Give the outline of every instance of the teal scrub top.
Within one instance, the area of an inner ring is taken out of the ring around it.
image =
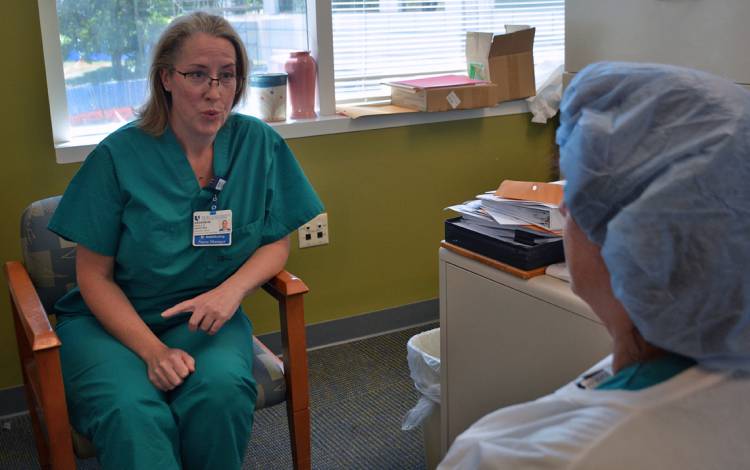
[[[595,388],[598,390],[637,390],[644,389],[670,379],[685,370],[695,365],[696,361],[687,357],[671,353],[668,353],[651,361],[640,363],[636,363],[624,368],[617,373],[600,384]]]
[[[214,143],[213,173],[227,180],[218,196],[217,210],[232,210],[232,246],[192,247],[192,220],[194,211],[210,211],[213,192],[200,187],[183,151],[170,128],[158,137],[151,136],[132,123],[117,130],[101,142],[87,158],[67,188],[49,225],[50,230],[99,254],[114,257],[114,279],[142,317],[152,327],[168,323],[159,316],[163,310],[217,286],[236,271],[258,247],[281,239],[323,211],[323,206],[285,142],[270,126],[255,118],[233,113],[217,134]],[[55,304],[58,316],[90,314],[76,285]]]

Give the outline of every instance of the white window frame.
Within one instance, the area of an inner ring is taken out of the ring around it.
[[[283,138],[289,139],[320,135],[342,133],[459,120],[525,113],[529,110],[527,102],[523,100],[505,102],[490,108],[423,113],[411,113],[363,117],[354,119],[336,113],[334,79],[331,0],[307,0],[308,43],[318,64],[318,102],[319,116],[314,119],[302,120],[271,124]],[[39,11],[52,130],[57,164],[82,162],[86,157],[107,134],[104,130],[99,134],[72,138],[69,124],[61,48],[59,40],[59,26],[55,0],[38,0]]]

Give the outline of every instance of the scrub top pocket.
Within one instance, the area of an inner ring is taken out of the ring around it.
[[[257,250],[262,237],[263,219],[259,219],[251,223],[232,230],[232,244],[228,246],[211,247],[199,248],[207,251],[206,262],[206,274],[208,278],[218,277],[223,279],[233,273]]]
[[[155,219],[146,221],[141,225],[128,229],[129,233],[122,237],[118,257],[118,265],[121,269],[118,281],[126,281],[127,286],[135,286],[137,294],[128,289],[127,295],[138,297],[148,297],[161,294],[164,288],[164,281],[180,274],[185,261],[182,256],[184,252],[186,240],[178,224],[168,222],[161,220]]]
[[[126,264],[133,267],[134,274],[146,283],[146,290],[150,290],[148,284],[158,287],[152,283],[159,280],[168,279],[178,274],[181,267],[178,260],[182,259],[185,247],[185,240],[180,240],[183,230],[179,230],[180,227],[173,223],[161,221],[147,224],[141,228],[143,241],[141,240],[130,249],[120,251],[130,255]],[[160,281],[155,283],[161,285]]]
[[[185,227],[180,227],[178,223],[174,223],[163,221],[157,221],[146,224],[141,230],[148,230],[147,242],[142,244],[142,251],[146,256],[142,262],[147,271],[151,271],[156,275],[172,275],[176,274],[171,269],[175,264],[175,257],[182,255],[189,240],[185,238]]]

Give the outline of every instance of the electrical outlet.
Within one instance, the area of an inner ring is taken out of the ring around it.
[[[322,213],[302,226],[298,229],[299,237],[299,244],[300,248],[304,248],[308,247],[329,244],[328,221],[327,213]]]

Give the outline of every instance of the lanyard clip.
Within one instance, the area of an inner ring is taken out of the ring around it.
[[[216,213],[218,197],[216,191],[213,195],[211,203],[210,213],[211,215],[215,215]]]
[[[214,195],[222,191],[223,188],[227,181],[225,178],[218,176],[214,176],[209,182],[206,188],[214,193]]]

